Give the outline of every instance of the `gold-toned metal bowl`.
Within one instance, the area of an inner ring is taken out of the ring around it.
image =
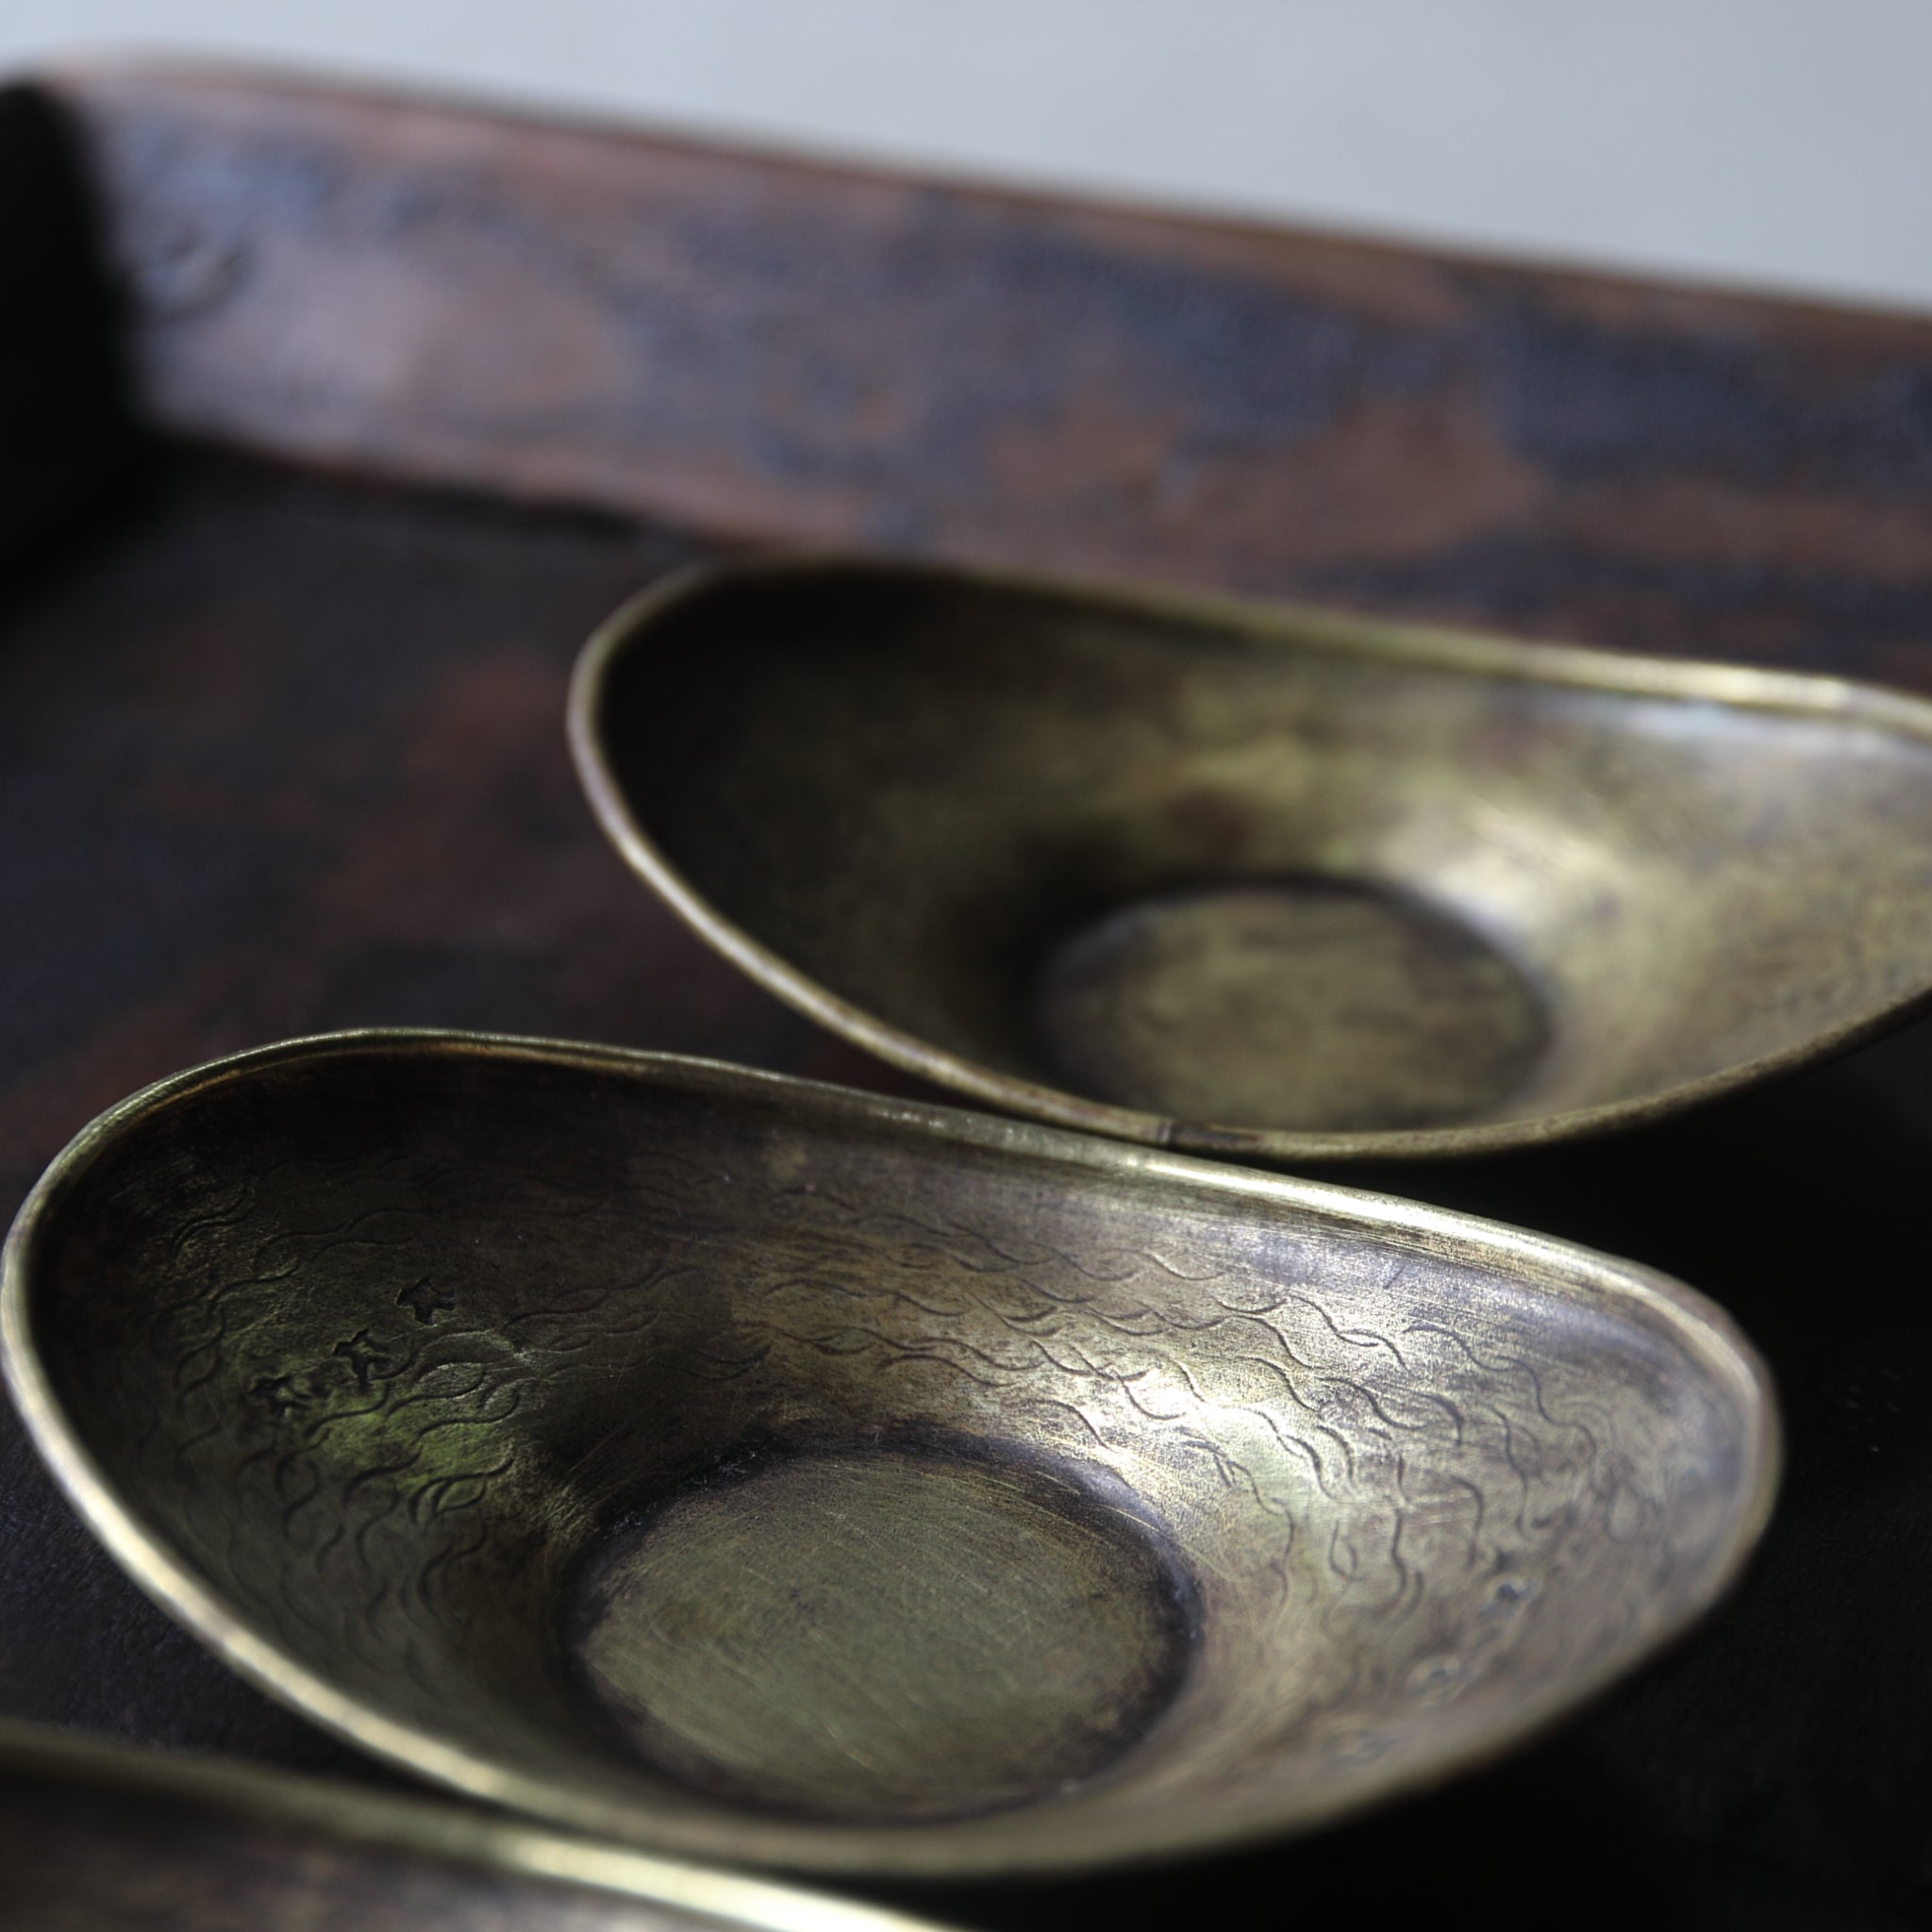
[[[23,1210],[7,1248],[4,1320],[9,1384],[43,1455],[94,1529],[141,1584],[242,1671],[336,1731],[432,1777],[598,1834],[694,1854],[824,1869],[979,1873],[1137,1857],[1304,1825],[1493,1752],[1637,1662],[1724,1589],[1767,1517],[1776,1433],[1765,1375],[1718,1309],[1637,1266],[1453,1213],[1042,1128],[671,1057],[465,1036],[370,1033],[284,1044],[172,1079],[106,1114],[59,1158]]]
[[[0,1924],[18,1932],[933,1932],[922,1921],[752,1878],[663,1860],[469,1807],[277,1772],[257,1764],[158,1754],[0,1719]]]
[[[691,575],[631,603],[586,648],[571,702],[572,744],[595,810],[630,864],[712,944],[793,1006],[888,1059],[1005,1109],[1157,1144],[1266,1161],[1471,1153],[1603,1128],[1673,1109],[1841,1046],[1923,1002],[1932,985],[1932,705],[1820,678],[1539,645],[1282,608],[1092,590],[908,566],[802,561]]]

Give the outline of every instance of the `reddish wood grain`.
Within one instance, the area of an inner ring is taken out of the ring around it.
[[[918,552],[1104,575],[1280,591],[1465,616],[1640,646],[1844,662],[1917,682],[1932,623],[1932,323],[1506,266],[1265,228],[1195,222],[814,166],[402,100],[211,75],[92,73],[61,83],[89,134],[143,315],[138,340],[151,409],[174,428],[386,475],[600,506],[737,536]]]

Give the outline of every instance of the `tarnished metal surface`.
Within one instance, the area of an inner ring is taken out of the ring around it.
[[[10,1932],[923,1932],[920,1921],[721,1872],[672,1863],[467,1807],[271,1772],[231,1761],[134,1751],[16,1723],[0,1722],[0,1917]]]
[[[1282,1161],[1472,1153],[1632,1124],[1793,1067],[1907,1014],[1932,991],[1932,705],[1834,681],[1393,626],[1306,610],[1141,595],[913,567],[805,561],[706,572],[644,594],[587,647],[572,697],[572,740],[592,804],[627,859],[710,942],[794,1006],[900,1065],[1015,1112],[1193,1151]]]
[[[258,1682],[353,1740],[440,1779],[591,1830],[683,1851],[842,1870],[1006,1872],[1141,1857],[1306,1825],[1486,1757],[1628,1668],[1711,1603],[1763,1526],[1775,1473],[1775,1424],[1765,1377],[1722,1314],[1670,1280],[1579,1248],[1409,1204],[704,1062],[458,1035],[361,1034],[272,1048],[168,1081],[104,1117],[52,1169],[9,1240],[4,1323],[13,1395],[69,1493],[137,1581]]]

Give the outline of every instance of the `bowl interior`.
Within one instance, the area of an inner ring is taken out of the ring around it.
[[[1819,681],[1390,631],[1363,624],[1085,594],[914,570],[808,565],[763,569],[666,598],[606,641],[579,730],[607,817],[699,919],[749,939],[741,961],[872,1046],[1010,1105],[1177,1144],[1232,1145],[1192,1126],[1276,1138],[1281,1152],[1318,1157],[1324,1136],[1416,1136],[1627,1107],[1792,1053],[1892,1008],[1932,979],[1932,708]],[[1054,1092],[1114,1112],[1056,1108]]]
[[[22,1404],[73,1491],[142,1580],[286,1698],[420,1769],[580,1824],[667,1845],[802,1864],[970,1870],[1128,1856],[1306,1821],[1488,1750],[1630,1663],[1710,1598],[1755,1533],[1768,1496],[1771,1426],[1757,1373],[1691,1296],[1599,1257],[1421,1209],[688,1061],[380,1037],[254,1057],[134,1107],[47,1183],[16,1241],[8,1319]]]

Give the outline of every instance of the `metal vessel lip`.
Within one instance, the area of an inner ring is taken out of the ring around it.
[[[690,565],[630,598],[590,637],[574,670],[567,708],[568,740],[581,784],[604,832],[630,868],[708,944],[795,1010],[893,1065],[991,1107],[1066,1127],[1208,1157],[1277,1164],[1477,1156],[1614,1131],[1675,1113],[1751,1085],[1788,1074],[1897,1027],[1932,1005],[1932,979],[1894,1002],[1779,1050],[1644,1095],[1521,1119],[1434,1127],[1322,1132],[1201,1124],[1096,1100],[996,1070],[899,1027],[832,991],[721,912],[686,876],[631,811],[602,747],[604,690],[615,662],[654,621],[725,584],[824,575],[963,583],[1064,597],[1220,625],[1253,637],[1277,636],[1292,625],[1296,647],[1495,677],[1790,714],[1849,718],[1932,743],[1932,702],[1851,679],[1495,636],[1445,626],[1381,621],[1321,607],[1084,582],[1042,574],[880,560],[831,552],[807,552],[751,562]]]
[[[1770,1518],[1782,1463],[1782,1436],[1771,1377],[1757,1351],[1723,1308],[1688,1286],[1637,1263],[1479,1217],[1320,1181],[1274,1174],[951,1108],[909,1102],[713,1060],[581,1043],[436,1029],[375,1028],[298,1038],[218,1059],[158,1081],[107,1110],[76,1135],[35,1186],[8,1232],[0,1267],[0,1346],[8,1388],[40,1454],[78,1512],[131,1579],[166,1612],[260,1690],[357,1747],[475,1797],[590,1831],[612,1829],[603,1819],[580,1821],[550,1785],[430,1736],[335,1688],[247,1624],[127,1507],[78,1435],[38,1357],[31,1303],[39,1233],[62,1196],[125,1128],[195,1092],[286,1061],[367,1054],[450,1055],[573,1065],[642,1078],[665,1073],[717,1091],[809,1094],[858,1120],[976,1148],[1030,1153],[1101,1174],[1165,1176],[1243,1199],[1289,1205],[1341,1224],[1481,1248],[1525,1265],[1557,1263],[1584,1276],[1592,1291],[1662,1313],[1682,1343],[1735,1391],[1747,1428],[1734,1521],[1699,1594],[1651,1637],[1644,1655],[1679,1639],[1730,1591]],[[1069,1830],[1045,1849],[972,1840],[947,1825],[831,1825],[699,1820],[656,1834],[650,1841],[673,1855],[827,1872],[962,1877],[1143,1861],[1294,1833],[1411,1790],[1426,1789],[1520,1744],[1606,1688],[1632,1666],[1627,1658],[1566,1680],[1442,1759],[1298,1803],[1287,1818],[1249,1808],[1211,1829],[1140,1830],[1124,1840],[1100,1830]]]
[[[166,1753],[75,1735],[21,1720],[0,1719],[0,1775],[22,1774],[75,1789],[205,1807],[249,1823],[315,1832],[360,1848],[392,1850],[575,1890],[581,1889],[752,1932],[934,1932],[930,1922],[863,1902],[834,1897],[747,1874],[666,1859],[652,1854],[557,1830],[535,1821],[414,1794],[386,1791],[229,1757]]]

